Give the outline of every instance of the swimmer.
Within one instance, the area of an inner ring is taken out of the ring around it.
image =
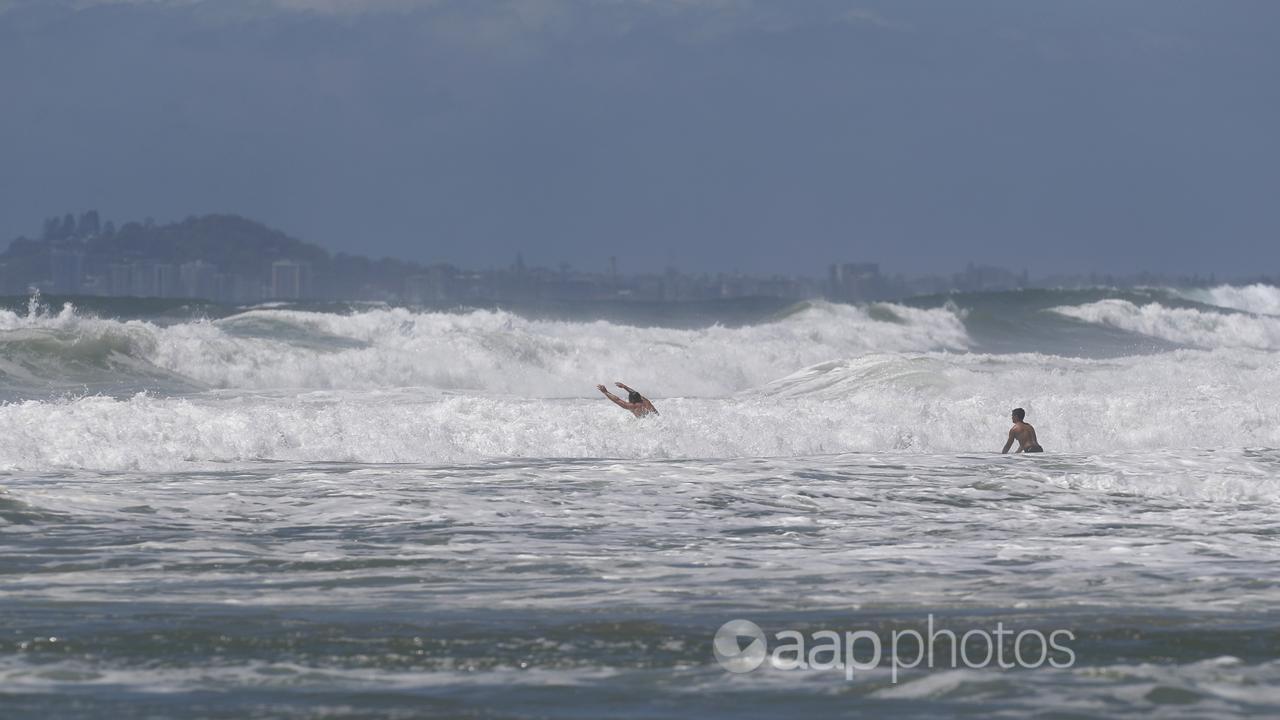
[[[1002,454],[1008,453],[1015,440],[1019,443],[1019,448],[1015,453],[1039,453],[1044,451],[1038,443],[1034,427],[1024,421],[1025,415],[1025,409],[1017,408],[1012,411],[1011,416],[1014,426],[1010,429],[1007,442],[1002,450]]]
[[[623,408],[629,411],[638,418],[652,414],[657,416],[658,412],[649,400],[633,389],[618,381],[615,385],[628,393],[628,397],[625,401],[608,391],[604,385],[597,385],[597,389],[613,402]]]

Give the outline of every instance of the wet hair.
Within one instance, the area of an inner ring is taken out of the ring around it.
[[[1012,411],[1012,415],[1016,420],[1021,421],[1025,418],[1025,410],[1021,408],[1016,408]]]
[[[643,396],[639,393],[633,390],[629,392],[628,399],[629,403],[639,403],[643,401]]]

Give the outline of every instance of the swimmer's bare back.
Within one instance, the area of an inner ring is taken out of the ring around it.
[[[1029,423],[1021,422],[1014,425],[1010,430],[1008,440],[1002,452],[1007,454],[1014,441],[1018,442],[1019,446],[1015,453],[1027,453],[1044,452],[1037,441],[1034,429]]]
[[[1002,454],[1007,453],[1015,441],[1020,445],[1016,453],[1038,453],[1043,452],[1043,448],[1039,445],[1034,427],[1029,423],[1025,422],[1025,411],[1019,408],[1013,411],[1012,416],[1013,425],[1009,432],[1007,442],[1002,450]]]

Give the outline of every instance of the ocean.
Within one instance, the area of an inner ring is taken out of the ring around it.
[[[368,304],[278,304],[238,308],[165,301],[10,299],[0,319],[0,718],[293,718],[1258,717],[1280,712],[1280,288],[1257,285],[1183,290],[1040,290],[952,295],[866,305],[748,301],[494,309],[419,309]],[[1012,407],[1024,407],[1047,453],[1001,456]],[[618,380],[651,397],[661,415],[637,420],[594,389]]]

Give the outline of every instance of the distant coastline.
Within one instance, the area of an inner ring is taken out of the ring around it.
[[[952,275],[909,276],[884,274],[877,263],[831,263],[822,277],[725,273],[688,274],[669,267],[665,273],[622,274],[614,267],[602,272],[582,271],[563,264],[554,269],[526,265],[519,255],[509,267],[497,270],[467,270],[447,264],[425,264],[389,258],[377,259],[326,250],[244,217],[222,214],[194,216],[175,223],[129,222],[118,227],[92,210],[45,220],[39,238],[17,237],[0,256],[0,295],[24,295],[34,291],[60,296],[178,298],[240,304],[275,300],[362,301],[436,304],[567,303],[597,301],[656,303],[712,301],[721,299],[766,298],[789,301],[824,299],[843,302],[888,301],[923,295],[1039,288],[1077,288],[1103,285],[1120,288],[1148,286],[1193,287],[1218,284],[1216,276],[1108,275],[1063,275],[1032,279],[1026,272],[973,264]],[[1260,276],[1232,281],[1272,283],[1272,279]]]

